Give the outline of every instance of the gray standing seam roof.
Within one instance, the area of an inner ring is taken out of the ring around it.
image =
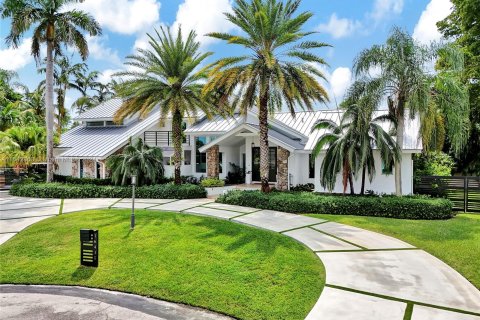
[[[122,99],[118,98],[114,98],[107,101],[103,102],[97,106],[78,115],[74,120],[80,121],[84,120],[105,119],[112,119],[116,111],[121,107],[122,103]]]

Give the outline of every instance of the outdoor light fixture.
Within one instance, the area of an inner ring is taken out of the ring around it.
[[[131,222],[131,228],[133,231],[135,224],[135,214],[134,210],[135,206],[135,188],[137,181],[137,177],[136,175],[132,175],[131,177],[132,191],[132,203]]]

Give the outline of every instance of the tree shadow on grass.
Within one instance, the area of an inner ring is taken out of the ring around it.
[[[243,226],[232,223],[226,224],[219,221],[213,221],[210,219],[206,219],[195,223],[195,226],[197,226],[210,229],[210,232],[199,235],[198,238],[204,239],[213,238],[220,236],[227,236],[236,239],[225,248],[229,252],[238,250],[248,245],[253,244],[256,246],[256,251],[265,255],[269,256],[275,253],[278,248],[285,248],[291,251],[302,251],[302,246],[284,236],[276,236],[276,234],[263,230]]]
[[[91,278],[95,272],[97,268],[84,266],[80,266],[72,273],[71,278],[71,280],[76,281],[78,281],[87,280]]]

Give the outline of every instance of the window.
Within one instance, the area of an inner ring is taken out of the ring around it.
[[[96,178],[99,179],[101,178],[101,164],[100,162],[96,162]]]
[[[309,178],[315,178],[315,160],[311,153],[310,155],[309,153]]]
[[[173,161],[171,157],[163,157],[163,165],[166,166],[173,165]]]
[[[388,175],[392,174],[393,170],[394,162],[392,159],[388,164],[386,163],[382,160],[382,174],[387,175]]]
[[[88,121],[87,123],[86,121],[86,126],[89,127],[103,127],[104,125],[104,121]]]
[[[184,150],[184,165],[191,165],[191,150]]]
[[[222,173],[223,171],[223,153],[219,153],[219,157],[218,161],[219,165],[219,173]]]
[[[84,168],[83,159],[80,159],[79,162],[79,177],[82,178],[83,178],[84,170]]]
[[[197,137],[195,138],[196,156],[196,172],[203,173],[207,172],[206,171],[206,153],[202,153],[198,150],[207,143],[207,138],[205,137]]]
[[[105,124],[105,126],[121,126],[123,125],[123,121],[118,123],[117,123],[113,121],[106,121]]]

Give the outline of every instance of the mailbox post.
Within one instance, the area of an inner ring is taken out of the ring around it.
[[[133,231],[135,224],[135,211],[134,213],[135,205],[135,189],[136,183],[137,178],[136,175],[132,175],[131,177],[132,191],[132,203],[131,222],[131,228]]]
[[[84,229],[80,230],[81,254],[81,265],[94,267],[98,267],[98,230]]]

